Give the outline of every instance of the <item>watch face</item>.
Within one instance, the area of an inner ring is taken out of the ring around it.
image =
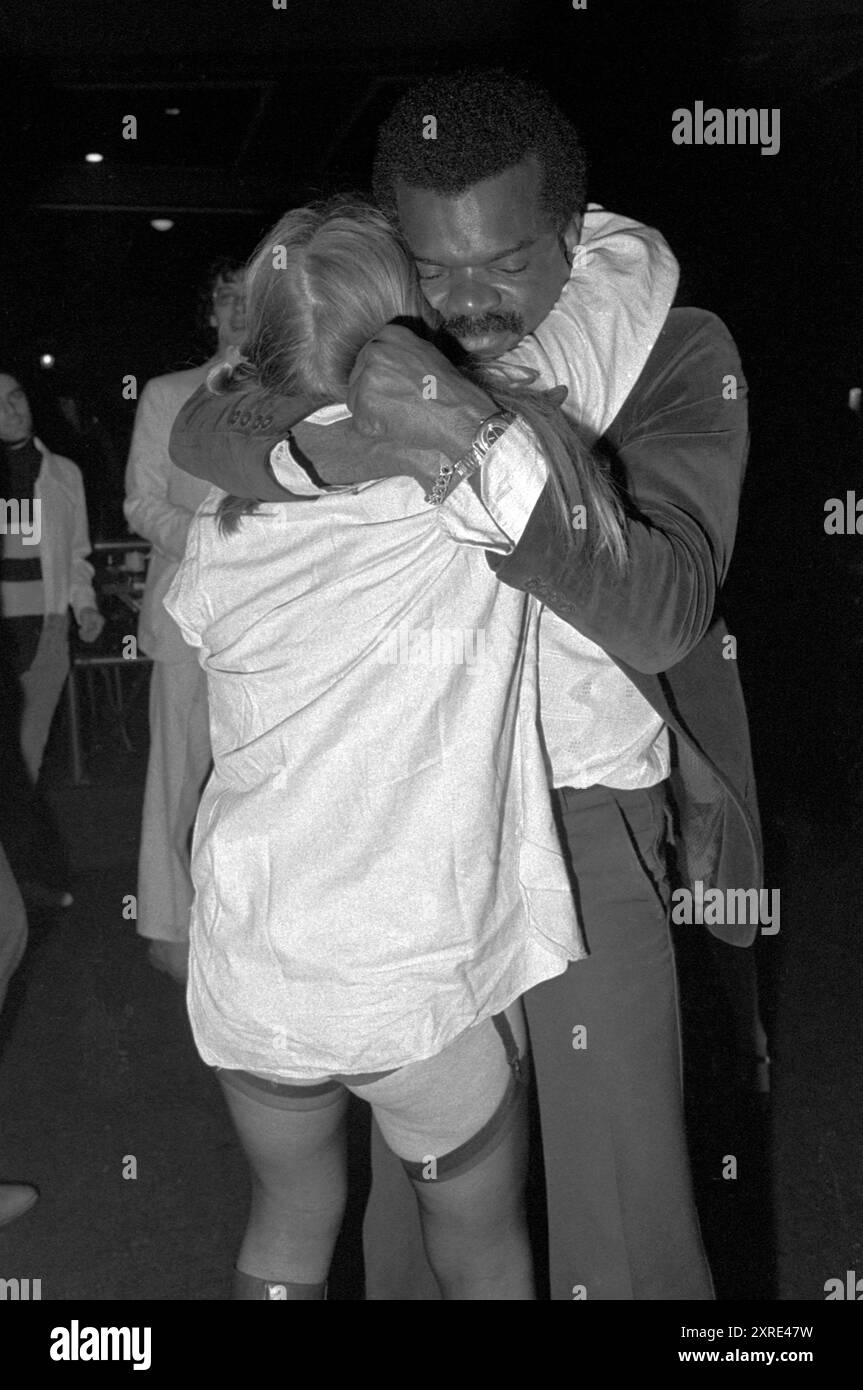
[[[496,419],[487,423],[483,428],[479,437],[479,441],[482,447],[488,448],[505,432],[509,425],[510,421],[503,419]]]
[[[516,418],[515,412],[500,412],[481,425],[476,435],[467,459],[471,464],[471,471],[481,463],[485,455]]]

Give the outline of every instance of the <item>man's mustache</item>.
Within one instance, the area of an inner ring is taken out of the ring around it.
[[[477,317],[457,316],[444,320],[442,326],[444,330],[457,339],[470,339],[498,333],[516,333],[519,337],[524,336],[524,321],[519,313],[512,311],[490,313]]]

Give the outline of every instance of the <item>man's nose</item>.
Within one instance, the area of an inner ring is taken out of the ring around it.
[[[451,279],[447,289],[446,303],[442,310],[446,318],[454,318],[458,316],[476,317],[499,308],[502,302],[500,292],[491,284],[482,278],[472,274],[462,273]]]

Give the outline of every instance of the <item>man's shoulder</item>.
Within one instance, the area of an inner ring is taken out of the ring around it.
[[[210,360],[197,366],[151,378],[147,382],[144,390],[150,397],[165,400],[185,400],[203,383],[214,362]]]
[[[629,398],[630,403],[665,386],[671,389],[674,383],[684,380],[694,383],[695,379],[703,377],[711,395],[725,375],[732,374],[744,386],[738,349],[726,324],[713,312],[693,307],[673,307],[669,311],[659,335]]]
[[[679,420],[681,411],[689,412],[689,428],[696,419],[704,429],[713,429],[716,408],[721,408],[725,428],[745,429],[747,387],[737,347],[727,326],[715,313],[693,307],[675,307],[670,310],[641,372],[605,436],[616,449],[635,432],[642,430],[648,421],[656,420],[664,430],[668,425],[671,411]]]
[[[722,319],[711,311],[689,306],[675,306],[670,309],[653,351],[663,356],[684,351],[690,352],[696,349],[706,351],[732,348],[736,353],[736,345],[729,329]]]
[[[83,475],[78,465],[66,457],[53,452],[36,437],[35,442],[42,456],[42,474],[64,483],[68,486],[75,486],[83,481]]]

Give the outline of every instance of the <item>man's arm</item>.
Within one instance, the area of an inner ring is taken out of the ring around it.
[[[413,476],[426,490],[434,486],[442,457],[455,461],[467,452],[477,427],[495,409],[494,402],[473,383],[461,375],[434,346],[401,325],[386,325],[358,355],[351,377],[347,403],[353,414],[351,426],[365,446],[348,458],[342,451],[311,460],[326,485],[350,486],[391,476]],[[217,396],[200,387],[179,412],[170,437],[170,457],[179,468],[236,495],[264,501],[289,501],[293,495],[279,484],[270,465],[270,453],[315,406],[315,402],[298,396],[284,398],[254,386]]]
[[[534,594],[561,618],[626,664],[645,672],[663,672],[681,661],[707,631],[732,554],[748,444],[746,388],[735,344],[720,320],[700,310],[673,310],[645,367],[605,440],[612,448],[625,484],[630,565],[622,576],[605,553],[592,564],[587,559],[586,532],[574,530],[575,547],[568,556],[555,536],[548,488],[544,492],[510,555],[487,557],[501,582]]]
[[[313,402],[298,396],[277,396],[256,385],[215,395],[204,382],[186,401],[173,423],[168,447],[171,461],[184,472],[215,485],[229,494],[260,501],[287,501],[292,496],[276,479],[270,466],[270,455],[275,446],[288,437],[294,425],[314,408]]]
[[[701,310],[672,310],[649,360],[605,439],[614,447],[627,495],[630,568],[621,576],[607,557],[590,562],[583,532],[574,531],[572,554],[566,555],[556,536],[549,490],[539,491],[545,465],[530,431],[507,430],[481,469],[485,513],[467,513],[461,486],[442,510],[441,520],[461,542],[501,546],[512,553],[488,557],[501,582],[537,594],[555,613],[623,662],[645,672],[661,672],[681,661],[707,631],[731,555],[747,449],[746,389],[734,343],[721,321]],[[392,326],[366,352],[361,421],[367,433],[361,476],[331,475],[321,466],[324,482],[347,483],[411,471],[398,447],[400,438],[420,440],[426,450],[455,451],[488,404],[467,394],[471,383],[454,382],[431,346]],[[171,453],[177,465],[235,494],[269,501],[290,499],[271,472],[269,454],[311,406],[297,399],[274,397],[258,389],[216,397],[199,390],[181,411],[172,434]],[[448,419],[439,399],[426,400],[419,387],[426,368],[437,368],[454,405]],[[447,523],[449,506],[464,514]]]

